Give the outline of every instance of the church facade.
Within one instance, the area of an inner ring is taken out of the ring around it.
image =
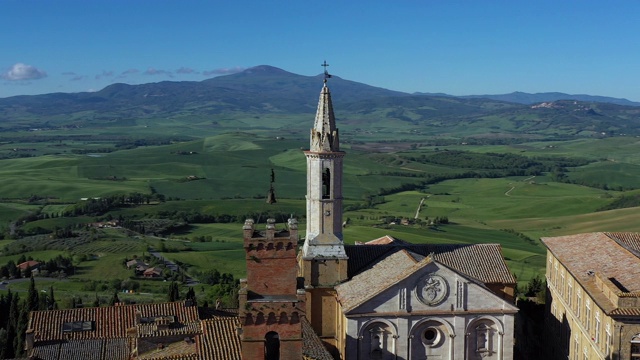
[[[343,160],[345,153],[341,151],[330,92],[325,78],[310,138],[310,149],[304,152],[307,159],[307,230],[304,244],[298,255],[299,274],[304,282],[306,318],[335,359],[513,359],[514,318],[518,309],[512,304],[516,280],[505,265],[499,244],[456,245],[415,245],[388,237],[389,241],[377,241],[356,245],[345,245],[342,233],[342,206]]]

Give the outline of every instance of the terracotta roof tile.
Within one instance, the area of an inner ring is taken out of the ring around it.
[[[358,245],[380,245],[399,244],[410,244],[402,240],[394,238],[393,237],[389,235],[385,235],[385,236],[372,240],[369,241],[365,243],[355,243]]]
[[[303,359],[308,360],[332,360],[334,359],[324,346],[322,342],[318,336],[314,331],[308,321],[304,316],[301,320],[302,331],[303,341]]]
[[[127,330],[136,326],[135,319],[138,310],[142,317],[150,317],[162,315],[175,315],[179,325],[174,332],[183,333],[184,327],[194,328],[192,324],[197,324],[199,320],[197,306],[184,306],[184,302],[174,302],[170,303],[124,305],[118,306],[59,310],[37,311],[30,313],[29,328],[34,330],[34,341],[89,339],[110,339],[127,337]],[[89,321],[94,321],[94,330],[63,333],[62,329],[63,323]]]
[[[45,360],[53,359],[58,359],[61,343],[59,342],[47,342],[39,344],[34,349],[33,356],[37,359],[47,359]]]
[[[589,233],[547,238],[542,238],[542,241],[575,278],[582,282],[590,282],[594,276],[589,275],[587,271],[594,271],[607,278],[614,278],[630,292],[640,291],[640,259],[619,244],[604,233]]]
[[[138,351],[138,357],[135,359],[146,360],[165,360],[172,359],[176,360],[181,359],[198,359],[197,346],[194,341],[185,342],[185,338],[191,339],[191,337],[179,336],[172,336],[170,337],[164,337],[144,338],[138,339],[137,345]]]
[[[613,233],[604,233],[609,237],[628,250],[634,254],[635,256],[640,257],[640,233],[627,233],[615,232]]]
[[[22,270],[25,270],[30,267],[32,268],[41,264],[40,262],[34,260],[30,260],[21,263],[17,265],[17,269],[18,268]]]
[[[351,280],[337,286],[338,301],[342,304],[343,311],[347,312],[362,304],[394,284],[405,278],[431,262],[431,259],[402,249],[392,254],[377,262],[369,269],[353,277]]]
[[[541,240],[558,260],[603,310],[608,313],[638,312],[638,309],[616,309],[616,305],[611,302],[602,292],[597,285],[596,275],[606,279],[615,279],[620,293],[635,293],[640,292],[640,258],[630,249],[625,246],[635,246],[634,242],[638,240],[640,235],[617,233],[587,233],[565,236],[542,238]]]
[[[72,340],[67,342],[63,342],[61,345],[59,358],[67,360],[82,360],[101,357],[103,344],[103,340],[99,339],[92,340]]]
[[[104,342],[103,351],[103,355],[102,359],[107,360],[113,359],[114,360],[128,360],[130,353],[130,343],[131,339],[123,338],[118,339],[106,339]]]
[[[367,269],[391,254],[404,249],[423,256],[427,256],[433,252],[435,260],[467,276],[486,284],[494,283],[515,284],[516,280],[508,268],[502,256],[500,244],[466,244],[462,245],[442,244],[394,244],[392,245],[346,245],[345,250],[349,258],[348,267],[348,277],[350,278]]]
[[[197,338],[199,353],[202,359],[208,359],[241,360],[241,344],[237,329],[240,326],[239,317],[219,317],[202,321],[202,336]]]

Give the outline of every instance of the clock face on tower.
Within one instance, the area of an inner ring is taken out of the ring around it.
[[[430,273],[420,279],[416,285],[415,292],[419,301],[429,306],[435,306],[442,302],[446,297],[448,293],[448,284],[444,278],[433,273]]]

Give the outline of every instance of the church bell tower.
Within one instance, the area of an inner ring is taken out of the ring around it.
[[[335,319],[335,295],[334,286],[347,279],[347,256],[344,248],[342,230],[342,185],[344,152],[340,151],[338,130],[336,127],[330,92],[326,80],[331,77],[326,70],[326,61],[324,84],[321,91],[313,128],[310,137],[310,149],[304,152],[307,160],[306,229],[306,238],[299,259],[301,275],[305,280],[305,288],[307,292],[307,317],[314,329],[327,344],[334,345],[336,334],[335,325],[328,321],[323,321],[322,315]]]

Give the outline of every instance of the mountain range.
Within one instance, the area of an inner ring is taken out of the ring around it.
[[[138,120],[177,117],[186,122],[219,117],[236,118],[314,113],[324,75],[310,76],[297,75],[275,67],[262,65],[235,74],[217,77],[201,81],[162,82],[137,85],[112,84],[97,92],[73,93],[57,93],[28,96],[17,96],[0,99],[0,130],[80,125],[84,127],[99,126],[115,119],[133,124]],[[427,128],[435,134],[467,135],[493,133],[510,134],[533,133],[542,135],[557,134],[581,135],[624,133],[632,134],[640,133],[640,103],[610,97],[553,93],[530,94],[518,92],[501,95],[452,96],[445,94],[405,93],[367,85],[333,76],[329,81],[336,113],[346,128],[374,127],[380,129],[388,129],[425,132]]]
[[[413,93],[417,95],[440,96],[467,98],[482,98],[501,101],[524,104],[534,104],[544,102],[550,102],[562,100],[573,100],[585,102],[596,102],[609,103],[628,106],[640,106],[640,102],[634,102],[627,99],[610,97],[581,94],[569,94],[558,92],[553,92],[535,93],[535,94],[516,91],[508,94],[484,95],[471,95],[457,96],[441,93]]]

